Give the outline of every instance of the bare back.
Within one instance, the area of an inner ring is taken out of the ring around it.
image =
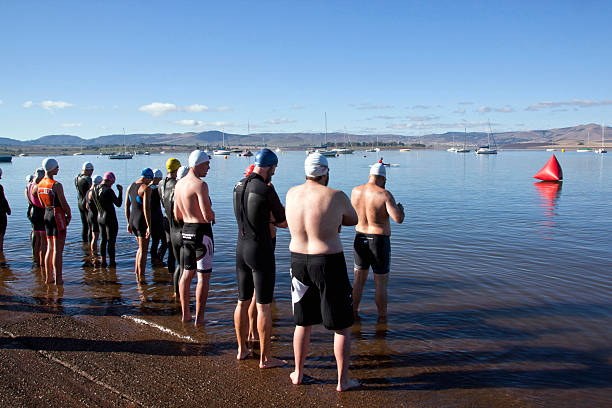
[[[187,223],[214,223],[214,214],[212,208],[207,184],[194,175],[192,169],[190,172],[176,183],[174,198],[174,213],[177,220]]]
[[[389,236],[391,232],[389,217],[391,215],[395,221],[399,223],[403,222],[404,216],[403,209],[397,205],[391,193],[372,182],[355,187],[351,194],[351,202],[357,213],[359,221],[356,227],[356,231],[361,233],[383,235]]]
[[[330,188],[309,180],[303,184],[292,188],[288,192],[286,198],[286,214],[288,225],[291,235],[291,240],[289,248],[291,252],[306,254],[334,254],[342,251],[342,246],[339,236],[340,225],[348,226],[357,224],[357,215],[352,207],[348,198],[343,192]]]

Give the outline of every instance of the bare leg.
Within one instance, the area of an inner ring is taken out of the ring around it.
[[[256,304],[257,310],[257,325],[260,341],[260,361],[259,368],[270,368],[279,367],[288,363],[285,361],[271,357],[271,337],[272,327],[271,304]]]
[[[197,273],[198,279],[196,289],[196,315],[195,326],[204,325],[204,320],[205,308],[208,296],[210,279],[210,273]]]
[[[43,266],[43,263],[41,263],[41,259],[40,255],[41,245],[42,244],[38,233],[34,231],[32,233],[33,253],[33,257],[35,262],[42,266]]]
[[[38,243],[38,250],[37,257],[41,266],[41,267],[45,267],[45,259],[47,248],[47,240],[45,234],[41,232],[36,232],[37,239]]]
[[[92,237],[90,247],[91,250],[92,262],[95,262],[97,259],[98,245],[98,241],[99,233],[97,232],[92,232]]]
[[[146,262],[148,251],[149,238],[141,237],[137,237],[139,246],[137,253],[136,260],[136,273],[138,281],[144,281],[145,279]]]
[[[303,372],[305,360],[308,352],[310,342],[311,326],[296,326],[294,333],[293,343],[295,364],[295,370],[290,375],[291,380],[294,385],[301,384],[303,377]]]
[[[53,255],[53,265],[55,277],[55,284],[59,285],[63,284],[63,251],[65,243],[65,237],[58,237],[55,241],[55,245]]]
[[[192,318],[190,308],[190,286],[194,275],[196,271],[194,270],[184,270],[179,283],[180,298],[182,310],[182,322],[189,322]]]
[[[367,278],[369,270],[362,270],[354,269],[353,296],[353,311],[355,320],[360,320],[358,312],[359,305],[361,301],[363,289],[365,285]]]
[[[378,311],[378,322],[382,323],[386,322],[387,318],[387,286],[389,277],[389,273],[385,274],[374,274],[375,288],[375,301]]]
[[[251,303],[251,299],[243,301],[239,300],[236,307],[234,315],[234,321],[238,346],[237,360],[242,360],[249,356],[249,352],[247,344],[248,326],[248,313],[249,307]]]
[[[0,251],[3,251],[3,246],[4,238],[5,234],[0,234]]]
[[[55,237],[47,237],[47,247],[44,260],[45,266],[46,276],[45,283],[50,284],[54,282],[53,271],[53,255],[55,244]]]
[[[350,327],[339,331],[335,331],[334,338],[334,354],[337,362],[338,378],[338,384],[336,390],[341,392],[359,386],[359,382],[348,377],[348,369],[350,357],[350,346],[351,342],[350,331]]]
[[[254,291],[248,311],[249,325],[248,341],[253,342],[258,340],[257,319],[258,313],[256,305],[256,295]]]

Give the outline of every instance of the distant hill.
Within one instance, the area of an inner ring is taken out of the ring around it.
[[[105,135],[90,139],[85,139],[72,135],[47,135],[34,140],[22,141],[6,138],[0,138],[0,146],[87,146],[122,145],[125,139],[127,145],[136,145],[217,146],[222,144],[224,133],[219,131],[206,131],[165,134],[119,134]],[[590,133],[590,144],[597,147],[601,142],[601,126],[596,124],[587,124],[564,128],[522,131],[502,132],[492,134],[499,147],[528,148],[552,144],[586,144]],[[354,144],[371,145],[378,139],[380,144],[400,142],[406,144],[420,143],[440,147],[452,144],[454,138],[455,144],[463,144],[466,137],[464,132],[448,132],[441,134],[431,134],[419,136],[412,136],[389,134],[348,134],[333,132],[327,135],[327,143],[338,143],[347,140]],[[321,145],[326,137],[321,133],[261,133],[248,135],[225,133],[225,144],[232,146],[260,146],[263,145],[292,147]],[[487,134],[483,132],[467,132],[467,143],[472,146],[486,142]],[[609,135],[606,143],[610,146],[612,137],[612,128],[606,126],[606,134]]]

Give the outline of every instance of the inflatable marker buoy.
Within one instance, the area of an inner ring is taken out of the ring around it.
[[[541,170],[532,177],[538,179],[545,181],[560,181],[563,179],[563,175],[561,167],[559,163],[554,154],[551,157]]]

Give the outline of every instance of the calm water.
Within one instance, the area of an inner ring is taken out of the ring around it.
[[[354,327],[353,372],[368,388],[401,392],[407,390],[487,389],[506,388],[517,390],[516,398],[529,402],[558,400],[556,406],[587,400],[600,404],[612,403],[612,347],[611,235],[612,157],[584,153],[556,152],[566,177],[562,187],[535,183],[531,177],[551,156],[545,152],[504,151],[492,157],[434,151],[383,152],[385,162],[400,164],[388,169],[387,187],[405,207],[407,216],[403,225],[392,224],[392,269],[389,287],[389,324],[377,326],[373,281],[367,283],[362,304],[363,323]],[[145,166],[163,168],[168,155],[151,155],[120,162],[94,156],[59,156],[60,172],[57,179],[63,184],[75,218],[69,228],[64,260],[64,294],[56,301],[59,312],[77,315],[141,315],[173,329],[198,335],[199,331],[180,325],[175,304],[168,299],[171,292],[169,276],[164,268],[149,269],[147,284],[136,285],[133,270],[136,241],[126,233],[122,207],[118,210],[120,229],[117,245],[117,271],[82,267],[83,252],[73,179],[85,159],[94,163],[98,175],[112,169],[117,176],[117,182],[127,187]],[[217,223],[214,228],[216,251],[207,318],[215,321],[206,328],[207,338],[233,340],[232,314],[237,296],[234,267],[236,229],[231,200],[233,184],[240,178],[250,159],[233,156],[213,158],[208,178]],[[14,213],[9,218],[5,248],[7,267],[2,268],[0,286],[35,303],[45,303],[48,291],[30,260],[29,237],[30,225],[26,217],[25,176],[40,165],[42,157],[23,157],[2,165],[2,183]],[[275,347],[291,358],[291,321],[288,231],[278,230]],[[376,153],[360,153],[330,159],[330,185],[349,194],[353,186],[367,181],[368,165],[377,161]],[[273,182],[283,202],[287,189],[303,181],[303,151],[283,153]],[[331,335],[322,330],[315,332],[310,369],[334,372],[329,360]],[[342,229],[347,262],[351,270],[353,228]],[[435,401],[437,405],[453,405],[452,398]],[[560,396],[561,389],[571,393],[573,400]],[[185,163],[187,154],[175,155]]]

